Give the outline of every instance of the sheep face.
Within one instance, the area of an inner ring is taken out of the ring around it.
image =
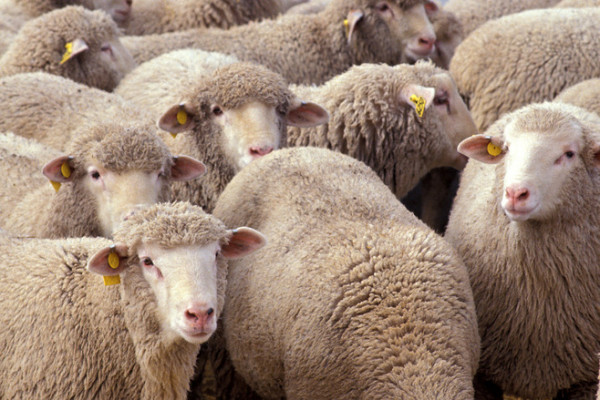
[[[117,24],[122,25],[126,23],[129,19],[132,5],[132,0],[93,0],[90,8],[95,9],[99,9],[103,10],[108,13]]]
[[[581,192],[580,186],[585,181],[588,185],[593,172],[600,164],[599,144],[597,140],[591,145],[586,145],[586,128],[574,117],[554,106],[536,105],[503,126],[498,135],[489,136],[479,135],[467,139],[460,144],[459,151],[472,158],[490,164],[498,164],[496,183],[501,208],[511,221],[546,220],[562,212],[564,203],[571,201],[572,194]],[[496,132],[493,126],[489,131]]]

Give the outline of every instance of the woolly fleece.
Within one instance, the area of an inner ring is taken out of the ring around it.
[[[583,81],[564,90],[553,100],[556,102],[568,103],[588,110],[600,115],[600,78],[596,78]]]

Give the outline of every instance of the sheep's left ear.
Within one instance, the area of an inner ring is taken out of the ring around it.
[[[124,245],[113,245],[104,248],[95,253],[88,261],[87,268],[90,272],[104,276],[113,276],[118,275],[124,271],[127,267],[126,263],[128,248]]]
[[[435,88],[422,86],[415,84],[408,84],[400,91],[400,101],[412,107],[420,118],[422,117],[425,110],[429,108],[432,103],[435,96]]]
[[[63,54],[60,64],[63,64],[72,58],[88,50],[88,46],[86,42],[81,38],[77,38],[71,42],[67,42],[65,45],[65,51]]]
[[[505,156],[506,152],[503,140],[498,137],[479,134],[465,139],[458,145],[457,151],[462,154],[472,159],[488,164],[496,164]]]
[[[187,108],[185,103],[180,103],[180,104],[173,106],[163,114],[163,116],[158,120],[157,125],[160,129],[171,133],[174,138],[176,134],[193,128],[193,113]]]
[[[199,161],[194,158],[186,156],[174,156],[173,159],[174,163],[171,169],[171,176],[173,180],[178,181],[185,181],[193,179],[202,175],[206,172],[206,165]]]
[[[62,183],[68,182],[72,180],[72,167],[69,163],[73,160],[73,156],[62,156],[52,160],[46,164],[44,166],[42,170],[43,175],[47,177],[56,191],[60,189]]]
[[[296,101],[291,105],[287,115],[287,121],[288,125],[299,127],[312,127],[327,123],[329,120],[329,114],[323,107],[315,103],[300,101]]]
[[[242,227],[232,230],[232,235],[229,240],[229,242],[221,247],[221,254],[226,258],[231,259],[243,257],[263,247],[266,243],[266,239],[263,234],[251,228],[245,227]]]
[[[360,20],[364,17],[363,11],[359,9],[355,9],[350,11],[347,16],[347,17],[343,22],[346,33],[347,41],[349,45],[351,42],[352,35],[356,29],[356,26]]]

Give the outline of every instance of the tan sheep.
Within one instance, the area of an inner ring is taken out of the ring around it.
[[[424,58],[432,53],[436,36],[426,14],[423,0],[333,0],[323,12],[313,15],[284,15],[275,20],[268,20],[226,30],[214,29],[200,29],[165,34],[122,38],[123,43],[129,50],[136,61],[140,63],[172,50],[190,47],[234,55],[240,60],[257,62],[284,76],[289,82],[306,84],[321,83],[347,70],[351,65],[369,62],[396,64],[410,57]]]
[[[305,99],[319,103],[331,112],[329,124],[310,128],[288,128],[288,144],[292,146],[316,146],[332,149],[349,155],[364,162],[372,168],[399,198],[405,196],[427,172],[436,167],[447,166],[462,169],[467,159],[456,151],[456,147],[464,138],[477,133],[477,129],[448,72],[436,67],[431,62],[421,61],[413,66],[403,64],[395,66],[368,64],[353,67],[348,71],[319,87],[300,87],[292,89]],[[423,109],[417,108],[417,97],[424,102]]]
[[[6,76],[24,72],[42,71],[62,76],[87,85],[110,91],[116,86],[122,77],[135,67],[135,63],[128,51],[124,48],[119,39],[119,32],[115,23],[103,11],[90,11],[80,7],[71,6],[51,12],[26,23],[21,29],[0,59],[0,76]]]
[[[522,12],[527,10],[552,7],[561,0],[449,0],[445,6],[445,10],[452,12],[462,23],[465,35],[469,34],[487,21],[499,18],[506,15]]]
[[[67,155],[56,156],[56,151],[48,150],[32,140],[12,135],[0,135],[0,227],[13,234],[55,238],[83,236],[101,236],[110,237],[121,221],[135,206],[169,200],[172,181],[192,179],[204,173],[205,165],[189,157],[173,157],[164,144],[153,131],[152,126],[113,123],[107,122],[81,132],[67,145]],[[52,182],[57,194],[44,179],[40,171]]]
[[[597,389],[600,318],[600,277],[597,260],[600,256],[600,175],[600,117],[571,105],[559,103],[532,104],[504,116],[481,135],[469,138],[461,143],[458,150],[472,158],[463,173],[445,237],[455,246],[467,266],[473,290],[482,341],[482,350],[478,376],[481,397],[490,389],[526,398],[592,399]]]
[[[200,346],[214,331],[223,306],[228,259],[244,256],[261,247],[266,241],[261,234],[248,228],[227,230],[221,221],[187,203],[156,205],[139,210],[125,222],[115,234],[115,244],[105,239],[84,238],[55,240],[43,239],[16,239],[0,236],[0,282],[4,294],[0,298],[2,333],[0,337],[0,394],[1,398],[138,399],[185,399]],[[109,283],[117,278],[121,284],[105,287],[99,274]]]
[[[267,246],[243,263],[233,261],[229,267],[223,325],[227,346],[236,369],[262,397],[270,399],[473,399],[472,379],[477,366],[479,343],[474,307],[466,269],[452,248],[405,209],[371,169],[350,157],[324,149],[296,148],[277,151],[248,166],[234,178],[220,197],[214,212],[227,226],[234,226],[241,220],[270,237]]]
[[[109,14],[115,22],[121,25],[127,22],[130,15],[132,0],[0,0],[0,13],[4,15],[10,15],[24,21],[31,18],[37,17],[50,12],[56,9],[74,5],[79,5],[91,10],[101,10]]]
[[[556,102],[560,102],[572,104],[596,113],[600,115],[600,78],[586,80],[569,87],[561,92],[554,100]]]
[[[450,66],[450,71],[455,79],[460,92],[469,98],[470,110],[479,129],[483,131],[503,114],[534,102],[551,100],[564,89],[582,80],[600,76],[600,65],[596,60],[600,58],[600,50],[595,43],[600,40],[600,32],[597,28],[597,23],[600,18],[600,8],[573,9],[558,9],[532,10],[490,21],[469,35],[457,48]]]

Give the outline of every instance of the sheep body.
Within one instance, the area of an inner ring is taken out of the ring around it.
[[[457,48],[450,65],[450,70],[461,93],[469,98],[470,109],[479,131],[483,131],[502,115],[533,102],[551,100],[565,88],[582,80],[600,76],[600,68],[595,61],[600,55],[600,51],[593,43],[600,39],[600,32],[595,28],[600,15],[600,9],[589,8],[585,9],[555,9],[533,10],[507,16],[487,23],[468,36]]]
[[[360,162],[341,154],[318,148],[294,148],[277,151],[249,165],[234,178],[220,197],[214,212],[229,226],[242,221],[260,228],[269,236],[269,244],[244,265],[234,262],[230,264],[224,325],[226,343],[236,369],[259,394],[266,398],[359,398],[380,399],[392,397],[418,399],[445,398],[462,399],[473,398],[472,379],[479,351],[476,322],[466,271],[451,247],[408,212],[370,169]]]
[[[585,80],[567,88],[560,93],[554,100],[555,101],[572,104],[596,113],[600,115],[600,78],[595,78],[593,79]]]
[[[587,7],[593,7],[600,6],[600,1],[598,0],[563,0],[559,2],[553,7],[558,8],[570,8],[574,7],[578,8]]]
[[[560,103],[532,104],[506,115],[490,127],[484,135],[464,140],[458,150],[473,148],[475,160],[470,160],[462,175],[445,237],[458,251],[467,265],[473,290],[482,341],[482,352],[477,379],[496,385],[507,394],[527,398],[593,398],[597,385],[600,315],[596,310],[600,297],[600,282],[596,260],[600,249],[600,210],[596,200],[600,194],[600,175],[597,161],[600,138],[600,117],[576,107]],[[490,142],[502,152],[492,157],[484,146]],[[510,200],[509,190],[516,192],[514,201]],[[475,149],[475,140],[481,144]]]

